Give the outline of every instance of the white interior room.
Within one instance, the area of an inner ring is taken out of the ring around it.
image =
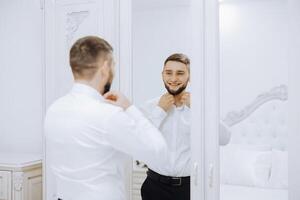
[[[192,118],[191,149],[192,153],[191,184],[191,200],[296,200],[300,199],[300,163],[298,157],[300,136],[296,133],[300,132],[299,81],[300,23],[300,3],[296,0],[163,0],[53,0],[12,0],[0,2],[0,35],[2,47],[0,49],[0,178],[0,200],[57,200],[56,191],[57,186],[47,164],[47,145],[44,138],[43,125],[45,113],[54,100],[68,92],[72,86],[73,79],[68,60],[69,49],[78,38],[88,35],[96,35],[104,38],[113,46],[116,65],[113,89],[122,91],[135,105],[139,106],[149,99],[161,96],[165,91],[161,75],[165,59],[173,53],[183,53],[191,58],[191,78],[188,89],[192,94]],[[147,167],[133,158],[127,161],[126,191],[128,200],[142,200],[140,192],[141,186],[146,177]],[[220,131],[218,123],[224,124],[231,132],[229,144],[220,146],[218,142]]]

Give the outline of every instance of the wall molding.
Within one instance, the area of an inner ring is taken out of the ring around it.
[[[13,186],[15,191],[22,191],[24,186],[24,173],[22,172],[14,172],[13,175]]]
[[[77,11],[79,12],[75,12],[67,13],[66,16],[66,35],[68,47],[70,45],[74,35],[78,29],[79,27],[88,16],[89,16],[90,12],[88,11]]]

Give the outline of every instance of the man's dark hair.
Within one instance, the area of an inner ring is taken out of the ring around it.
[[[97,71],[99,67],[98,64],[99,60],[104,60],[108,59],[113,50],[113,49],[109,43],[103,39],[99,37],[95,36],[87,36],[77,40],[73,45],[70,50],[69,58],[70,66],[71,66],[74,77],[75,78],[84,78],[91,79]]]
[[[184,54],[180,53],[176,53],[171,55],[165,60],[164,64],[165,66],[167,62],[172,61],[180,62],[188,66],[189,69],[190,63],[190,59]]]

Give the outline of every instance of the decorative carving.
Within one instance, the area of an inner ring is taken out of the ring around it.
[[[67,14],[66,29],[66,34],[68,47],[71,42],[73,38],[74,34],[78,29],[80,25],[86,18],[89,14],[89,11],[81,11],[77,12],[72,12]]]
[[[22,172],[14,172],[13,175],[13,182],[14,190],[17,191],[22,191],[24,182],[24,173]]]
[[[267,102],[269,101],[276,100],[286,101],[288,98],[288,89],[286,85],[281,85],[272,89],[268,92],[263,93],[256,98],[251,104],[247,106],[243,109],[239,111],[233,111],[229,112],[223,120],[229,127],[234,125],[240,122],[245,119],[252,113],[262,105]]]

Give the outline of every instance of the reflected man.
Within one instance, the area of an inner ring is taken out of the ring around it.
[[[167,143],[170,153],[166,166],[158,163],[146,163],[148,167],[147,177],[142,186],[141,190],[142,200],[190,200],[190,173],[191,173],[190,130],[191,115],[190,108],[190,93],[186,91],[190,77],[190,59],[185,55],[180,53],[176,53],[171,55],[165,60],[162,75],[163,82],[167,92],[160,97],[148,101],[141,107],[145,114],[162,133]],[[221,128],[223,132],[220,139],[220,144],[226,144],[229,140],[229,132],[223,125]]]
[[[162,78],[167,92],[160,97],[149,101],[142,107],[144,112],[154,125],[159,128],[166,140],[168,146],[171,152],[167,165],[164,166],[155,164],[153,165],[146,163],[148,167],[147,177],[142,186],[141,192],[143,200],[190,200],[190,93],[186,91],[190,75],[190,60],[185,54],[173,54],[165,60],[162,74]]]

